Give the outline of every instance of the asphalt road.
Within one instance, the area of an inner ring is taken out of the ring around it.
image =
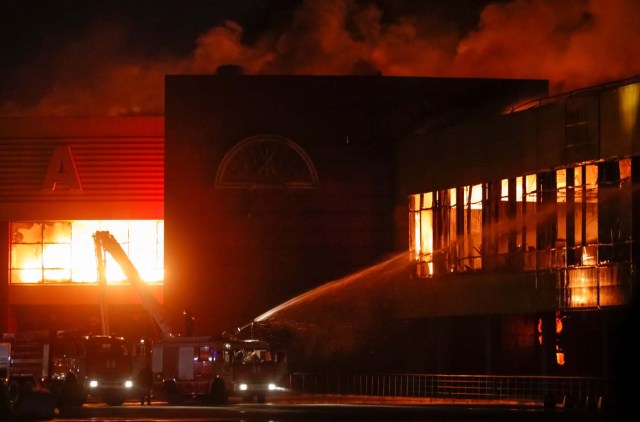
[[[25,412],[12,418],[16,421],[76,421],[80,422],[111,421],[224,421],[262,422],[293,421],[372,421],[436,421],[440,422],[473,421],[510,421],[525,422],[529,421],[562,422],[607,422],[617,420],[612,413],[600,410],[552,408],[548,410],[537,404],[452,402],[438,401],[427,399],[410,399],[352,396],[301,396],[284,395],[277,397],[269,397],[266,404],[244,403],[232,400],[228,405],[216,406],[196,401],[179,406],[170,406],[163,402],[155,401],[150,405],[141,406],[139,402],[128,402],[121,406],[112,407],[99,403],[88,403],[81,407],[56,409],[54,414],[46,415]]]

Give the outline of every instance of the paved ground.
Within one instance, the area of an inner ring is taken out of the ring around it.
[[[322,395],[292,394],[284,392],[268,396],[266,404],[244,403],[234,397],[226,406],[215,406],[196,400],[186,402],[181,406],[170,406],[162,401],[154,400],[151,405],[140,406],[139,401],[128,401],[122,406],[110,407],[103,403],[88,403],[79,408],[57,409],[49,414],[45,408],[40,413],[26,412],[12,415],[9,421],[94,421],[98,420],[125,421],[169,420],[176,421],[282,421],[358,421],[362,420],[375,421],[401,420],[422,421],[485,421],[604,422],[615,421],[614,414],[603,409],[565,408],[560,404],[552,408],[545,408],[542,403],[524,402],[458,400],[447,400],[428,398],[382,397],[343,395]],[[36,407],[41,404],[40,398],[34,398],[32,403]]]

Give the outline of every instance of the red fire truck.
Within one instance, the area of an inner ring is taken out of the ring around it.
[[[106,231],[99,231],[94,234],[96,254],[99,258],[99,273],[104,273],[105,253],[109,253],[122,269],[128,280],[137,291],[143,305],[151,315],[164,335],[162,339],[152,342],[151,365],[154,395],[164,396],[169,404],[178,404],[186,398],[205,398],[215,403],[226,403],[230,395],[238,396],[247,401],[255,399],[259,402],[265,402],[268,393],[277,391],[287,372],[287,362],[285,350],[272,350],[268,342],[255,339],[247,339],[183,336],[177,336],[166,321],[159,305],[153,295],[149,293],[137,270],[113,235]]]
[[[178,404],[187,398],[195,398],[204,399],[217,404],[223,404],[227,402],[230,395],[239,397],[246,401],[256,400],[260,403],[264,403],[268,394],[282,389],[280,385],[286,370],[286,360],[284,352],[271,350],[267,342],[260,340],[250,340],[217,339],[206,337],[171,338],[154,343],[152,355],[152,369],[155,379],[155,388],[165,396],[169,404]]]
[[[91,399],[105,402],[110,405],[119,405],[134,394],[131,351],[128,342],[123,338],[108,336],[81,335],[74,332],[59,332],[51,335],[48,331],[34,331],[21,333],[4,333],[2,342],[9,346],[10,353],[6,376],[11,404],[17,403],[25,391],[40,388],[48,390],[53,394],[60,405],[79,406]]]

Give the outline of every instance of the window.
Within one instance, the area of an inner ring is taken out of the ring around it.
[[[637,244],[632,231],[634,193],[640,172],[631,167],[640,161],[640,157],[583,164],[469,186],[464,186],[410,196],[410,248],[416,264],[416,277],[428,277],[452,272],[509,270],[552,272],[557,275],[559,306],[569,309],[620,305],[630,303],[634,273],[632,265],[632,247]]]
[[[409,197],[410,219],[410,251],[417,264],[417,274],[420,278],[448,272],[480,269],[482,264],[481,252],[482,238],[482,185],[476,185],[414,195]]]
[[[473,186],[466,186],[462,188],[463,196],[463,227],[461,231],[464,245],[463,252],[461,258],[462,268],[465,270],[474,270],[482,268],[482,235],[483,185],[475,185]]]
[[[627,262],[630,258],[631,220],[631,158],[597,163],[585,164],[490,182],[411,195],[409,199],[410,223],[410,249],[417,264],[417,276],[422,277],[451,272],[510,269],[521,270],[564,270],[575,267],[605,265],[612,262]]]
[[[12,222],[10,226],[11,240],[11,254],[10,283],[18,284],[97,283],[97,268],[95,247],[92,235],[99,230],[110,231],[125,251],[145,282],[150,283],[162,283],[164,279],[164,222],[160,220],[132,220],[128,221],[114,220],[77,220],[73,221],[34,221]],[[115,260],[107,253],[107,283],[112,284],[128,284],[125,276]]]
[[[433,193],[425,193],[410,196],[409,208],[410,212],[410,218],[409,222],[411,234],[410,239],[410,250],[414,259],[418,263],[417,272],[419,277],[425,277],[433,275],[433,214],[432,210],[433,204]]]

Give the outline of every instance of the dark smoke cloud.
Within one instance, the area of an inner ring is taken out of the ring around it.
[[[300,74],[345,75],[378,73],[391,76],[480,77],[549,79],[552,94],[640,74],[640,3],[636,0],[518,0],[487,3],[470,31],[460,25],[439,21],[428,14],[415,14],[425,9],[394,7],[390,1],[371,2],[335,0],[305,0],[293,12],[287,26],[269,29],[250,37],[241,25],[233,21],[227,21],[199,34],[189,54],[136,55],[126,50],[131,28],[95,25],[89,33],[77,37],[44,56],[23,64],[12,85],[13,96],[4,100],[0,107],[0,115],[97,115],[164,114],[164,74],[212,74],[220,65],[233,64],[242,66],[247,74]]]

